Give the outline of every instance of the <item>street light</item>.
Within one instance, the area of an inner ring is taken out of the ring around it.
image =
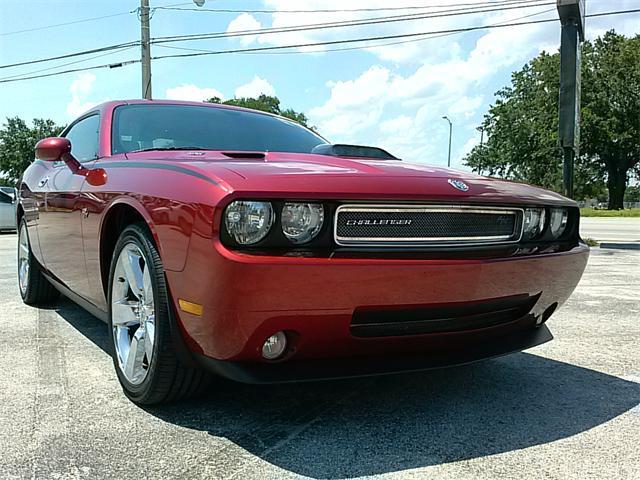
[[[205,0],[193,0],[193,4],[194,2],[198,7],[202,7],[205,3]]]
[[[450,166],[451,156],[451,152],[452,132],[452,123],[450,119],[446,116],[441,117],[449,123],[449,134],[448,155],[448,160],[447,164],[449,168]]]

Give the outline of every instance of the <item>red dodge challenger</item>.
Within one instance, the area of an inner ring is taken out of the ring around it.
[[[18,268],[19,290],[27,305],[49,304],[61,292],[107,323],[115,368],[125,394],[135,402],[149,404],[181,399],[197,391],[212,373],[244,382],[278,382],[379,374],[457,365],[526,349],[553,338],[544,323],[571,294],[585,269],[589,250],[579,237],[579,210],[573,201],[539,188],[426,165],[403,162],[379,148],[329,144],[321,136],[285,118],[250,110],[202,103],[133,100],[104,103],[72,122],[59,137],[41,140],[36,147],[36,160],[24,173],[20,187]]]

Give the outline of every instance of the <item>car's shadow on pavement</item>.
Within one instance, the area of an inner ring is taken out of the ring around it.
[[[201,399],[165,406],[144,409],[148,412],[167,422],[226,438],[264,460],[294,473],[322,478],[363,476],[415,468],[512,451],[569,437],[602,424],[640,404],[640,384],[591,370],[525,353],[521,353],[475,365],[431,372],[352,380],[264,386],[245,385],[222,381],[216,382]],[[106,329],[103,323],[66,301],[57,310],[70,324],[103,349],[106,342]]]

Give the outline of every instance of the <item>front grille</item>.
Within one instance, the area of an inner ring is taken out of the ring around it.
[[[344,245],[394,246],[399,245],[437,245],[441,246],[516,242],[520,239],[522,227],[522,210],[513,208],[462,206],[385,205],[342,205],[336,210],[334,232],[334,237],[337,244]]]
[[[459,304],[441,304],[402,308],[376,308],[356,309],[353,315],[350,330],[351,334],[356,337],[373,337],[449,333],[453,333],[499,326],[522,319],[530,313],[540,296],[523,294],[513,296]]]

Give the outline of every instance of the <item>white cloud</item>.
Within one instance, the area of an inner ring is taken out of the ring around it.
[[[223,94],[216,89],[207,87],[203,88],[190,84],[184,84],[177,87],[168,88],[165,93],[165,98],[172,100],[199,101],[204,101],[212,97],[218,97],[222,100],[224,98]]]
[[[77,75],[71,84],[70,89],[71,95],[71,99],[66,108],[67,114],[72,117],[76,117],[93,107],[97,102],[86,101],[86,97],[91,93],[93,85],[96,80],[96,76],[91,73],[82,73]]]
[[[243,13],[230,22],[227,28],[227,32],[231,33],[258,29],[262,28],[261,23],[248,13]],[[243,46],[248,46],[256,40],[256,35],[244,35],[237,37]]]
[[[237,87],[235,91],[235,97],[240,98],[244,97],[249,98],[256,98],[261,94],[273,96],[276,94],[275,89],[268,81],[256,75],[251,82]]]
[[[461,148],[458,153],[459,160],[460,160],[470,152],[475,146],[479,144],[479,139],[478,135],[473,136],[469,138]]]
[[[373,66],[359,77],[354,80],[331,82],[327,85],[331,88],[331,95],[324,105],[312,109],[309,113],[311,118],[319,125],[321,130],[325,135],[343,138],[347,141],[351,135],[373,126],[379,122],[389,93],[391,73],[388,69],[378,66]]]
[[[472,97],[471,98],[465,95],[466,96],[461,96],[458,100],[451,104],[451,105],[448,109],[449,113],[457,117],[469,118],[473,116],[481,105],[482,105],[483,97],[479,95]]]
[[[351,26],[347,28],[330,28],[236,38],[243,45],[282,46],[372,36],[393,35],[454,29],[474,25],[487,25],[549,19],[554,22],[481,30],[457,35],[435,35],[417,42],[405,37],[391,40],[386,45],[371,41],[358,58],[364,60],[369,53],[371,62],[355,76],[344,77],[341,69],[335,68],[335,77],[327,83],[328,97],[309,110],[310,121],[332,141],[379,145],[408,160],[445,164],[448,139],[448,126],[441,116],[448,115],[454,123],[453,162],[459,166],[461,158],[474,144],[482,112],[492,100],[491,94],[508,81],[509,73],[519,69],[542,50],[554,53],[559,48],[560,32],[556,9],[548,6],[518,7],[500,6],[475,14],[434,16],[460,0],[439,0],[440,6],[411,11],[287,13],[293,8],[290,0],[264,0],[266,7],[277,11],[258,20],[247,14],[238,15],[229,25],[228,31],[275,27],[297,27],[310,24],[354,20],[411,13],[424,13],[432,16],[414,21],[385,22],[367,26]],[[628,35],[638,33],[638,24],[632,15],[587,19],[588,38],[612,28]],[[335,9],[355,9],[362,5],[342,0],[297,0],[294,8],[302,10]],[[366,8],[415,6],[415,0],[367,0]],[[343,47],[330,45],[297,49],[322,55],[324,50]],[[616,9],[632,8],[634,0],[616,0]],[[609,9],[592,1],[588,14]],[[236,96],[246,96],[240,89],[236,90]],[[366,46],[365,42],[344,47]]]
[[[406,115],[402,115],[391,119],[381,122],[379,128],[381,132],[389,134],[401,134],[409,130],[413,125],[413,118]]]

